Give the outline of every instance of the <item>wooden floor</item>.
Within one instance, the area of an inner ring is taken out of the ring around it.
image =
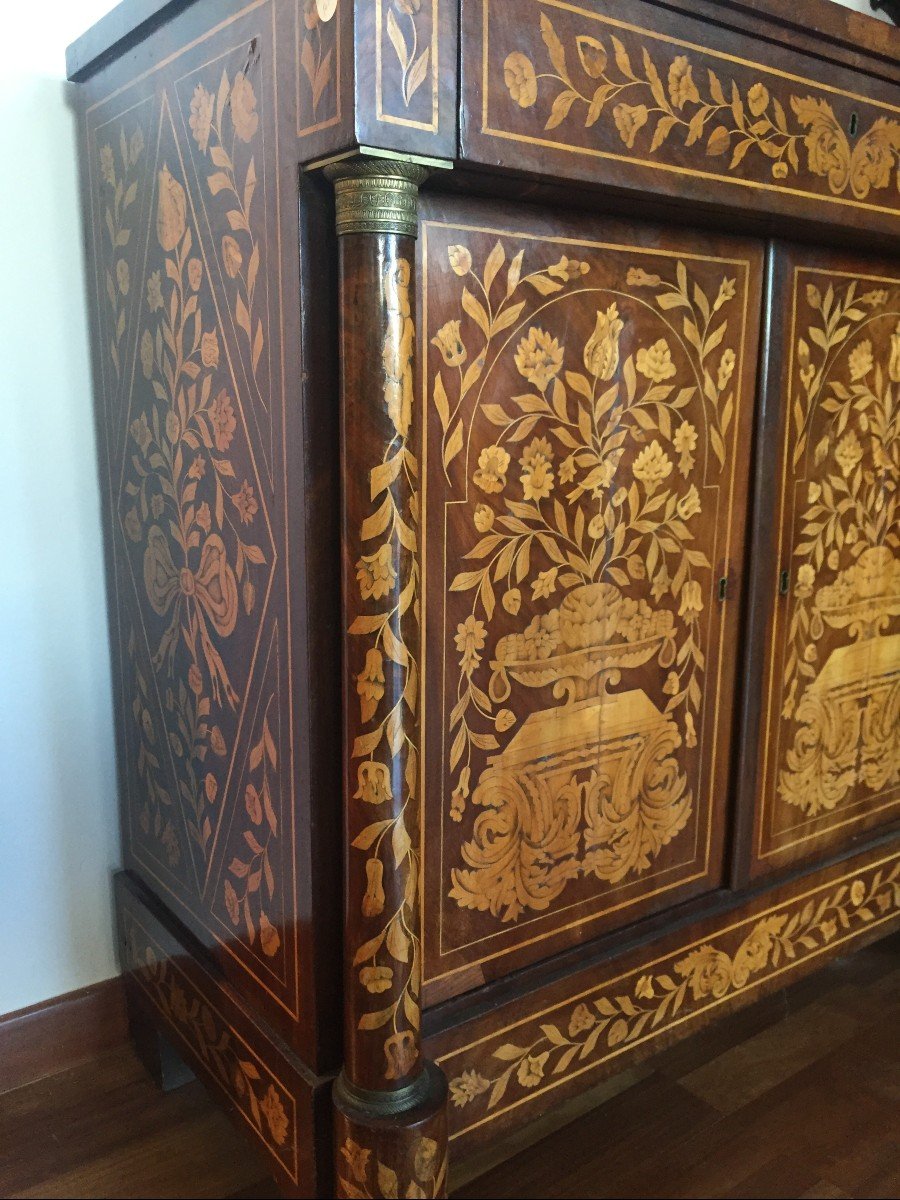
[[[548,1119],[534,1144],[503,1148],[472,1166],[480,1175],[456,1186],[459,1198],[668,1197],[898,1197],[900,1182],[900,934],[855,956],[837,961],[816,976],[737,1015],[600,1088],[590,1099],[606,1101],[586,1112],[571,1108]],[[148,1080],[130,1050],[122,1048],[93,1063],[0,1096],[0,1195],[7,1197],[263,1197],[275,1194],[240,1136],[195,1083],[163,1097]],[[512,1149],[515,1157],[498,1164],[498,1155]]]

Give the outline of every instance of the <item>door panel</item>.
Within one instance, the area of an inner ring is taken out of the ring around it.
[[[753,570],[763,601],[751,639],[751,659],[760,665],[760,707],[754,826],[747,861],[753,875],[835,851],[900,814],[900,514],[897,491],[900,469],[900,267],[779,247],[774,254],[774,293],[786,301],[771,313],[767,410],[771,415],[756,520],[759,537]]]
[[[748,473],[746,446],[751,426],[763,256],[757,243],[529,211],[432,198],[425,202],[419,244],[425,445],[423,475],[424,712],[423,755],[426,991],[431,1002],[720,884],[733,686],[733,659]]]

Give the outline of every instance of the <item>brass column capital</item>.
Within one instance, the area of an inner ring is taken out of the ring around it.
[[[339,236],[354,233],[392,234],[416,238],[418,230],[418,190],[429,176],[429,170],[423,166],[388,158],[360,158],[332,164],[325,168],[325,175],[334,184],[336,203],[336,228]]]

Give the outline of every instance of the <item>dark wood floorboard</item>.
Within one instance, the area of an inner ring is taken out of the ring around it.
[[[558,1111],[514,1142],[494,1147],[457,1177],[456,1200],[622,1197],[726,1198],[793,1197],[817,1200],[897,1198],[900,1184],[900,935],[830,965],[822,972],[723,1021]],[[122,1048],[94,1061],[0,1096],[0,1197],[181,1197],[270,1197],[276,1195],[247,1143],[196,1082],[164,1096],[146,1076],[130,1049]]]

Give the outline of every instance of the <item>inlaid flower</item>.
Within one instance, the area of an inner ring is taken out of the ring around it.
[[[278,1146],[283,1145],[287,1137],[289,1127],[287,1117],[279,1094],[273,1085],[269,1085],[267,1092],[259,1103],[273,1139]]]
[[[386,966],[368,966],[362,968],[359,973],[359,979],[362,986],[371,994],[379,994],[389,990],[393,983],[393,969]]]
[[[560,483],[569,483],[574,480],[577,468],[574,453],[566,457],[560,465],[559,470]]]
[[[317,11],[320,18],[323,23],[329,22],[334,15],[337,8],[338,0],[315,0]]]
[[[485,644],[487,631],[483,622],[477,619],[473,615],[469,615],[466,620],[458,625],[455,637],[455,643],[460,656],[460,667],[466,675],[470,676],[481,660],[480,652]]]
[[[636,361],[637,370],[647,378],[655,383],[659,383],[676,375],[676,365],[672,362],[671,351],[666,339],[660,339],[651,347],[638,349]]]
[[[835,457],[846,479],[851,474],[863,458],[863,451],[855,430],[851,429],[840,442],[835,452]]]
[[[584,351],[584,365],[589,374],[597,379],[608,381],[612,379],[619,367],[619,340],[625,324],[620,318],[617,306],[614,302],[605,312],[598,310],[594,332],[586,344]]]
[[[497,444],[483,449],[479,456],[479,465],[473,476],[473,480],[476,486],[486,493],[500,493],[506,485],[506,473],[509,467],[510,459],[509,453]]]
[[[137,542],[141,540],[143,532],[141,522],[136,508],[132,507],[127,513],[123,522],[126,534],[132,541]]]
[[[696,486],[692,484],[688,492],[678,501],[677,508],[678,513],[682,520],[688,520],[701,511],[701,504],[699,494]]]
[[[571,282],[583,276],[589,272],[590,268],[589,264],[580,260],[573,260],[563,256],[558,263],[554,264],[547,268],[547,274],[566,282]]]
[[[520,611],[522,599],[520,588],[510,588],[504,594],[502,600],[502,604],[505,611],[514,616]]]
[[[791,104],[801,124],[809,129],[804,141],[807,152],[810,172],[818,176],[827,176],[831,190],[838,195],[845,191],[850,179],[851,155],[849,143],[830,106],[826,101],[807,97],[803,99],[792,97]]]
[[[731,960],[727,954],[708,945],[695,951],[686,958],[677,963],[675,969],[683,978],[687,978],[694,1000],[702,1000],[711,996],[719,1000],[729,991],[732,981]]]
[[[365,1182],[371,1152],[348,1137],[341,1148],[341,1153],[354,1179],[358,1183]]]
[[[399,1079],[410,1073],[418,1058],[418,1052],[415,1035],[410,1031],[404,1031],[395,1034],[388,1038],[384,1045],[385,1057],[388,1065],[385,1074],[386,1079]]]
[[[366,863],[366,874],[367,884],[361,907],[362,915],[369,918],[380,915],[384,909],[386,899],[383,883],[384,866],[380,859],[374,857],[368,859]]]
[[[724,391],[731,379],[736,365],[736,355],[733,349],[727,348],[723,353],[719,366],[717,382],[719,392]]]
[[[385,679],[383,665],[383,658],[380,650],[376,648],[370,648],[367,652],[365,665],[357,678],[357,691],[360,698],[362,722],[368,722],[374,715],[380,702],[384,695],[384,687]]]
[[[648,494],[652,494],[661,482],[670,476],[674,467],[659,443],[655,438],[649,446],[645,447],[636,458],[633,467],[633,473],[636,478],[645,484]]]
[[[627,286],[632,287],[657,287],[661,282],[661,277],[657,274],[651,274],[640,268],[631,267],[628,272],[626,279]]]
[[[670,671],[667,676],[663,689],[664,694],[671,696],[677,695],[681,689],[680,678],[676,672]]]
[[[639,132],[647,122],[649,114],[646,106],[642,104],[633,106],[625,103],[620,103],[613,109],[613,114],[616,125],[623,142],[629,150],[634,147],[635,140]]]
[[[554,475],[549,462],[544,458],[538,455],[522,474],[521,479],[525,501],[539,501],[549,496],[553,490],[554,482]]]
[[[889,365],[889,375],[892,382],[900,382],[900,322],[899,321],[896,329],[891,338],[891,349]]]
[[[459,245],[454,245],[449,247],[448,254],[450,266],[456,275],[460,277],[464,277],[468,274],[472,267],[472,256],[469,250],[465,246]]]
[[[815,571],[813,567],[810,563],[803,563],[798,570],[795,586],[795,594],[800,599],[806,599],[811,595],[815,581]]]
[[[574,1038],[581,1034],[593,1028],[596,1023],[596,1019],[591,1011],[586,1004],[582,1003],[575,1008],[570,1019],[568,1027],[568,1034],[569,1038]]]
[[[532,599],[535,600],[549,597],[556,589],[557,578],[558,574],[558,567],[554,566],[544,571],[540,572],[532,584]]]
[[[161,275],[159,271],[153,271],[150,276],[147,283],[147,304],[151,312],[159,310],[163,305],[163,299],[161,285]]]
[[[490,1081],[482,1076],[475,1070],[464,1070],[461,1075],[450,1082],[450,1095],[455,1107],[462,1108],[472,1100],[485,1093],[491,1086]]]
[[[234,237],[229,234],[224,236],[222,240],[222,258],[224,267],[228,276],[233,279],[237,277],[241,270],[243,259],[239,244]]]
[[[544,1069],[549,1058],[549,1051],[536,1055],[526,1055],[519,1065],[517,1072],[517,1078],[521,1086],[525,1088],[531,1088],[537,1086],[544,1077]]]
[[[848,364],[852,382],[857,382],[865,377],[873,368],[872,342],[867,339],[858,344],[849,355]]]
[[[859,907],[864,902],[866,895],[866,888],[863,880],[857,879],[852,883],[849,896],[851,902],[855,907]]]
[[[833,920],[826,920],[821,923],[820,930],[823,940],[827,943],[834,939],[837,934],[837,923]]]
[[[670,99],[674,107],[681,109],[688,103],[697,103],[700,98],[697,88],[692,76],[692,68],[687,57],[682,55],[675,58],[669,69],[668,82]]]
[[[757,82],[751,88],[747,96],[749,110],[754,117],[760,117],[767,107],[769,103],[770,96],[768,90],[761,82]]]
[[[201,360],[204,367],[213,369],[217,367],[219,363],[219,344],[216,330],[212,330],[203,334],[201,340]]]
[[[153,374],[154,360],[154,347],[152,335],[149,330],[145,330],[142,336],[140,346],[140,355],[142,370],[145,378],[149,380]]]
[[[152,434],[145,413],[142,413],[140,417],[136,419],[131,423],[130,430],[131,435],[134,439],[143,453],[145,454],[152,440]]]
[[[251,524],[258,510],[258,502],[249,481],[245,480],[236,495],[232,496],[232,501],[239,515],[242,524]]]
[[[369,804],[378,805],[393,799],[389,770],[386,765],[375,761],[361,763],[357,770],[357,779],[358,787],[354,797]]]
[[[460,320],[450,320],[443,325],[432,340],[432,344],[438,348],[446,365],[450,367],[459,367],[467,360],[467,350],[461,339],[460,332],[461,324]]]
[[[226,451],[230,446],[237,423],[231,399],[223,388],[215,398],[210,406],[209,417],[213,432],[216,447],[221,452]]]
[[[554,455],[552,446],[548,439],[543,437],[535,437],[524,450],[520,459],[520,465],[524,470],[528,470],[538,462],[552,462]]]
[[[515,363],[521,375],[542,392],[559,372],[563,363],[564,352],[557,339],[546,331],[538,327],[531,327],[526,337],[521,340],[515,355]]]
[[[645,974],[640,977],[637,982],[635,988],[635,996],[640,999],[652,1000],[655,996],[654,984],[652,975]]]
[[[438,1156],[439,1150],[438,1143],[433,1139],[426,1137],[421,1137],[416,1146],[414,1157],[414,1171],[418,1179],[423,1182],[429,1180],[436,1172],[438,1165]]]
[[[489,532],[493,526],[495,519],[494,511],[487,504],[479,503],[474,510],[473,519],[476,529],[483,534]]]
[[[249,142],[257,131],[260,117],[256,110],[257,102],[253,87],[243,72],[238,72],[232,85],[230,99],[230,109],[236,135],[243,142]]]
[[[190,106],[189,124],[193,137],[202,153],[206,154],[212,124],[214,105],[214,97],[203,85],[198,84],[194,90]]]
[[[379,599],[388,594],[395,584],[397,577],[393,561],[393,552],[390,543],[385,542],[374,554],[361,556],[356,565],[357,577],[362,599]]]
[[[126,260],[121,258],[117,261],[116,268],[116,276],[119,290],[123,296],[127,296],[130,288],[130,269]]]
[[[158,240],[163,250],[168,253],[176,249],[186,229],[186,195],[183,187],[172,175],[165,163],[158,175],[158,191],[156,224]]]
[[[693,468],[695,461],[693,452],[697,447],[698,437],[696,430],[690,422],[683,422],[676,431],[673,439],[674,447],[679,456],[679,470],[685,479]]]
[[[681,588],[679,614],[686,622],[691,622],[697,619],[702,611],[704,606],[700,582],[695,580],[687,580]]]
[[[513,52],[506,57],[504,64],[504,80],[511,97],[521,108],[528,108],[534,105],[537,98],[537,79],[533,64],[527,56],[520,52]]]

